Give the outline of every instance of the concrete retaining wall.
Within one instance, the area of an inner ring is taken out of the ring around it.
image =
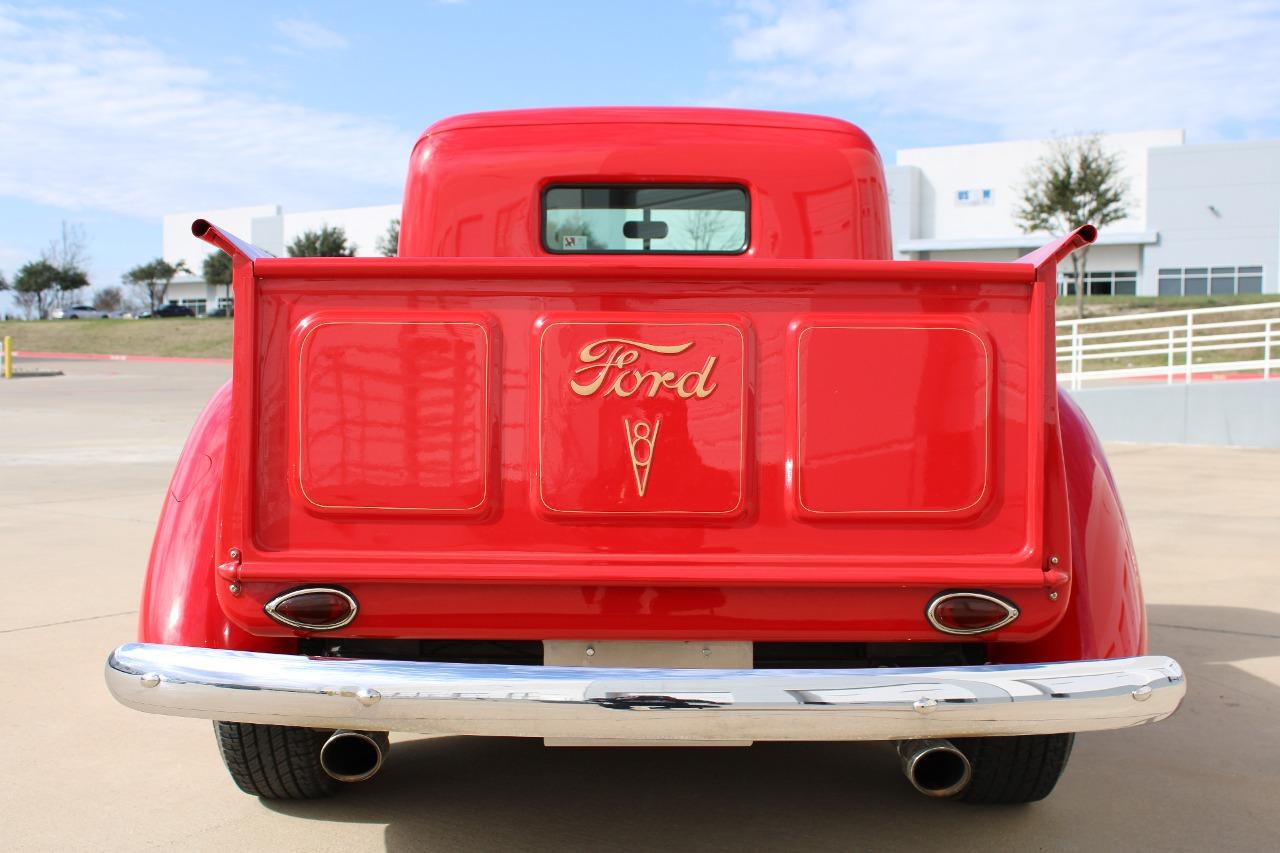
[[[1119,441],[1280,448],[1280,380],[1222,380],[1170,385],[1141,385],[1087,389],[1069,392],[1082,408],[1103,441]]]

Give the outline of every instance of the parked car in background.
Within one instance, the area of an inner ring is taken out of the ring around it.
[[[173,303],[169,303],[161,306],[149,314],[141,315],[145,317],[160,317],[164,318],[175,317],[195,317],[195,311],[190,307]]]
[[[208,312],[205,316],[212,318],[223,318],[232,316],[229,308],[225,307],[220,307]]]
[[[54,308],[50,314],[51,319],[77,319],[86,318],[102,319],[110,317],[110,312],[98,309],[88,305],[77,305],[64,308]]]

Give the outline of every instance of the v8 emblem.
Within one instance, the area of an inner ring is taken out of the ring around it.
[[[644,497],[647,486],[656,442],[661,422],[661,416],[652,423],[638,419],[634,421],[624,418],[624,425],[626,432],[630,459],[639,496]]]

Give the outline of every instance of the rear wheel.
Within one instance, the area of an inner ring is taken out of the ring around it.
[[[1013,804],[1034,802],[1049,796],[1064,771],[1073,746],[1074,734],[1065,734],[955,739],[954,743],[968,758],[972,766],[972,778],[970,784],[958,797],[966,802],[986,804]]]
[[[328,797],[335,793],[339,784],[321,770],[320,749],[333,732],[319,729],[214,721],[214,729],[223,760],[236,785],[246,793],[268,799],[310,799]]]

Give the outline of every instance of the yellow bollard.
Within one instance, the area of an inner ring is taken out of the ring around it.
[[[5,379],[11,379],[13,374],[12,367],[12,340],[11,336],[4,336],[3,341],[3,375]]]

